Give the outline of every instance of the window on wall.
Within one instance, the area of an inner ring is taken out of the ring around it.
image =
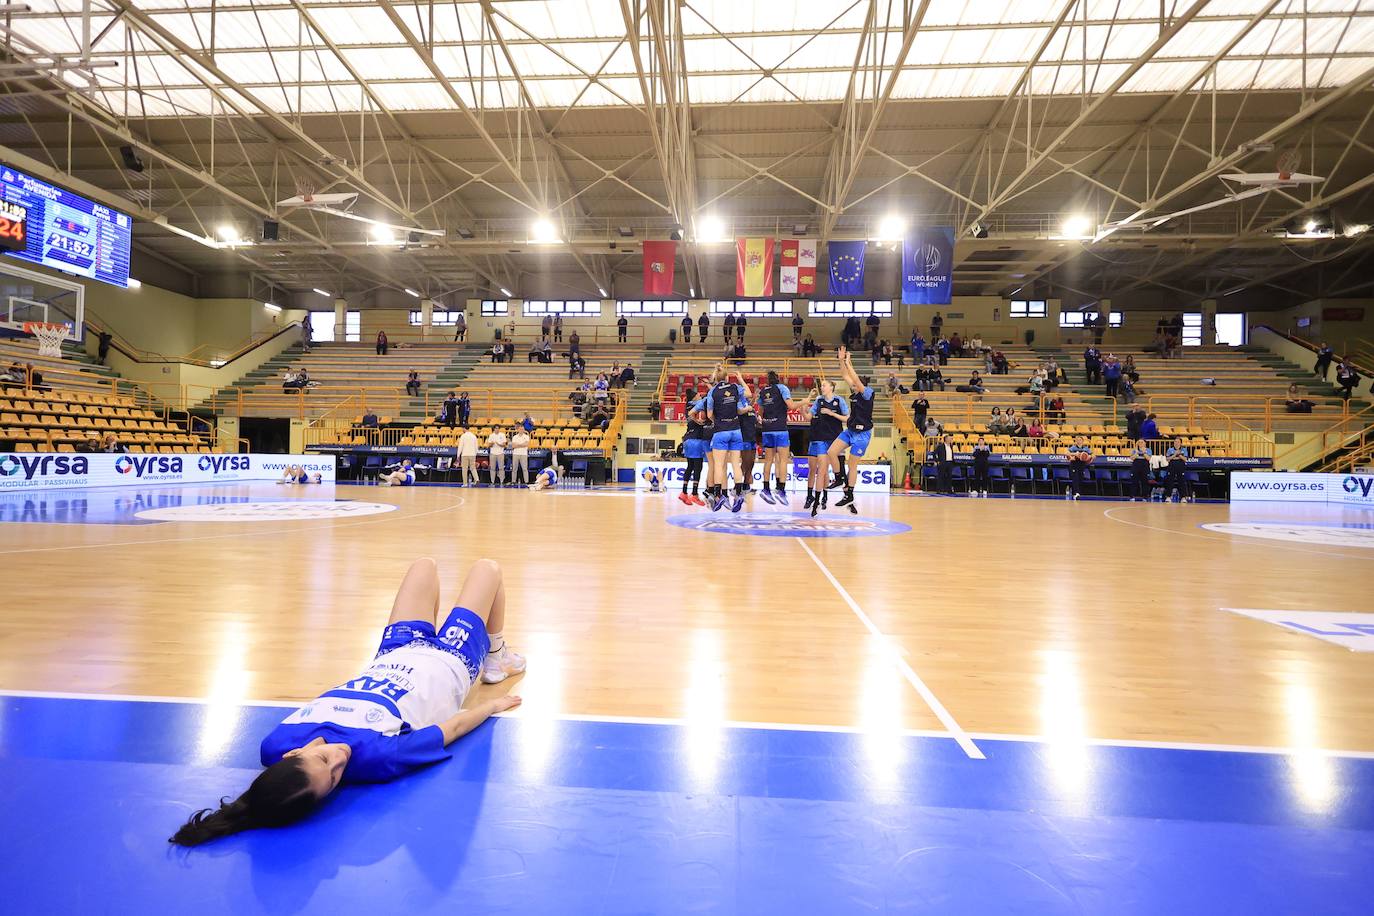
[[[811,300],[808,305],[808,317],[866,317],[872,315],[880,317],[891,317],[893,313],[893,300]]]
[[[334,323],[335,316],[333,311],[311,311],[309,315],[310,337],[311,342],[333,342],[335,338],[334,332],[335,328]]]
[[[433,309],[431,316],[431,326],[451,326],[456,325],[459,311],[452,311]],[[422,325],[422,314],[420,310],[412,310],[409,314],[409,325],[418,327]]]
[[[345,317],[345,342],[359,342],[361,338],[361,312],[357,311],[347,311]]]
[[[1182,345],[1187,346],[1200,346],[1202,342],[1202,314],[1195,312],[1183,314],[1183,322]]]
[[[789,300],[712,300],[710,304],[710,315],[722,317],[730,315],[756,317],[791,317],[793,312],[793,301]]]
[[[1215,315],[1216,339],[1217,344],[1232,346],[1243,346],[1246,342],[1247,322],[1245,313],[1219,313]]]
[[[484,317],[503,317],[509,315],[509,304],[508,300],[483,300],[481,303],[481,315]]]
[[[1083,328],[1087,324],[1096,320],[1098,315],[1096,309],[1086,311],[1077,311],[1061,312],[1059,318],[1059,327],[1064,328]],[[1116,328],[1122,327],[1124,319],[1123,313],[1113,311],[1109,313],[1108,320],[1109,327]]]
[[[553,315],[586,316],[599,317],[601,313],[601,300],[525,300],[522,305],[523,315],[527,317],[539,317]]]
[[[623,300],[616,303],[617,316],[678,317],[688,314],[689,304],[686,300]]]
[[[1042,318],[1047,317],[1047,302],[1043,300],[1010,300],[1009,317],[1014,318]]]

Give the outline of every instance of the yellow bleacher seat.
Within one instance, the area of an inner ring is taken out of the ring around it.
[[[15,448],[15,452],[32,452],[36,451],[34,444],[26,441],[16,443]]]

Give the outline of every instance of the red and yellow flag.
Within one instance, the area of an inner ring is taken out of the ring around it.
[[[736,240],[737,250],[737,281],[736,296],[758,298],[773,296],[773,283],[772,279],[774,239],[741,237]]]

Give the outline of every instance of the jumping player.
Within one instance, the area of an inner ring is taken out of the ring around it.
[[[837,507],[848,507],[852,515],[858,513],[854,503],[854,490],[859,461],[865,454],[871,439],[873,424],[874,390],[868,384],[869,378],[858,375],[853,368],[850,356],[846,348],[840,347],[837,352],[841,373],[851,390],[851,400],[845,429],[829,447],[828,456],[830,463],[837,467],[837,474],[841,474],[839,460],[847,447],[853,460],[849,462],[843,496],[837,503]]]
[[[682,492],[678,499],[686,505],[706,505],[699,497],[700,482],[703,464],[707,454],[707,443],[710,435],[706,432],[704,412],[693,410],[688,414],[686,431],[682,444],[682,451],[687,463],[687,468],[683,478]],[[690,483],[691,493],[687,492]]]
[[[558,479],[563,473],[562,465],[551,465],[542,469],[535,477],[533,482],[527,488],[532,491],[541,491],[555,487]]]
[[[734,499],[731,503],[731,511],[737,513],[743,508],[745,485],[742,468],[741,454],[744,445],[740,430],[740,412],[748,406],[749,389],[738,372],[734,375],[735,381],[731,383],[722,365],[712,376],[717,380],[706,396],[706,412],[714,427],[710,451],[713,497],[711,508],[716,511],[725,506],[729,494],[727,490],[727,468],[733,472],[735,483]]]
[[[404,459],[399,466],[390,472],[379,475],[377,482],[381,485],[413,486],[416,482],[415,467],[410,459]]]
[[[763,482],[761,496],[766,502],[787,505],[785,486],[790,468],[790,436],[788,430],[788,409],[802,409],[805,403],[792,400],[790,388],[780,382],[777,372],[770,370],[767,374],[767,384],[760,389],[757,400],[764,451]],[[770,490],[770,470],[776,482],[776,501]]]
[[[753,471],[757,458],[759,421],[754,405],[750,404],[745,406],[740,412],[740,433],[743,445],[740,452],[742,475],[742,479],[746,494],[752,495]]]
[[[810,426],[808,452],[809,459],[808,496],[804,507],[810,508],[813,518],[826,504],[830,462],[828,456],[829,449],[841,431],[848,409],[844,399],[836,394],[834,382],[828,379],[821,382],[819,392],[814,393],[810,406],[812,418]]]
[[[292,713],[261,742],[260,759],[265,768],[238,799],[196,812],[169,840],[189,847],[245,830],[286,825],[310,814],[340,783],[382,783],[451,756],[446,747],[496,713],[519,706],[518,696],[497,697],[464,710],[463,703],[478,678],[493,684],[525,671],[525,659],[507,648],[503,634],[506,598],[500,566],[490,559],[475,562],[452,609],[440,623],[440,583],[435,561],[423,557],[411,565],[398,591],[377,654],[366,671]]]

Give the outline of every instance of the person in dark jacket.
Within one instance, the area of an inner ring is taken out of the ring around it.
[[[1327,342],[1323,341],[1317,352],[1316,361],[1313,368],[1313,373],[1321,376],[1324,380],[1327,379],[1330,367],[1334,357],[1334,352]]]
[[[699,342],[704,343],[708,334],[710,322],[709,316],[707,312],[703,311],[698,320]]]
[[[1348,358],[1343,359],[1336,372],[1336,383],[1341,389],[1342,400],[1349,401],[1353,391],[1360,381],[1361,377]]]
[[[936,467],[936,491],[943,493],[952,493],[952,474],[955,453],[951,435],[944,435],[932,451],[932,458]]]

